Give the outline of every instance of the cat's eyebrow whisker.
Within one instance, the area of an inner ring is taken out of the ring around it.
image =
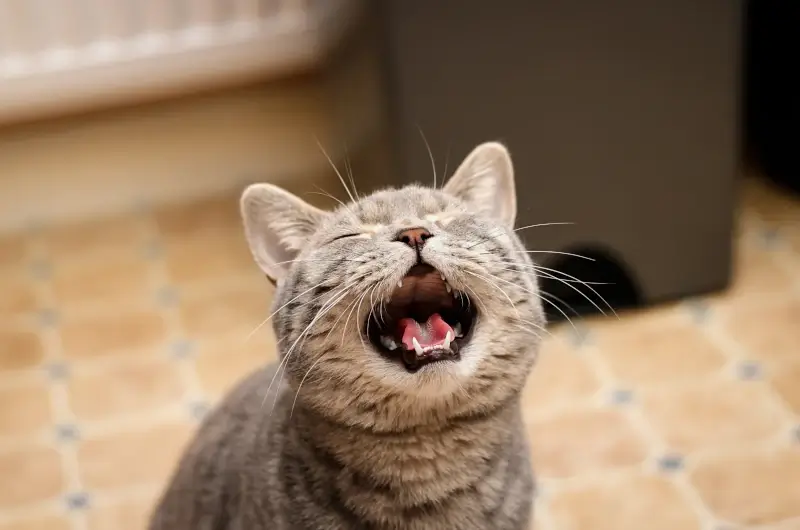
[[[325,150],[319,140],[317,140],[317,144],[322,153],[328,161],[332,168],[333,168],[341,183],[353,203],[357,202],[353,194],[348,187],[342,175],[336,166],[331,158]]]
[[[360,200],[361,198],[359,194],[355,183],[354,176],[347,147],[346,142],[344,146],[345,157],[345,161],[344,159],[346,173],[348,174],[349,180],[356,198]]]
[[[332,199],[338,203],[343,207],[357,220],[357,217],[347,204],[342,201],[333,195],[327,192],[318,186],[314,186],[321,191],[317,192],[306,192],[310,194],[321,195],[328,197]]]
[[[435,162],[433,154],[429,144],[425,135],[420,125],[416,124],[427,150],[431,164],[433,173],[433,189],[437,189],[437,174]]]
[[[443,189],[445,184],[446,184],[446,180],[448,177],[447,171],[448,169],[449,157],[452,144],[448,144],[445,157],[444,171],[443,172],[441,188]]]

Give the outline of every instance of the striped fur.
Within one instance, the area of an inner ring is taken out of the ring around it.
[[[532,265],[505,212],[476,207],[476,168],[467,164],[442,191],[416,186],[378,192],[328,213],[307,212],[302,225],[287,223],[274,230],[293,230],[294,241],[304,241],[300,230],[308,230],[307,243],[298,247],[276,287],[273,326],[279,341],[280,367],[270,366],[244,380],[206,420],[179,465],[152,518],[150,530],[356,530],[522,530],[530,527],[534,482],[518,397],[535,360],[544,319]],[[378,354],[363,335],[369,310],[390,295],[396,284],[417,260],[413,250],[392,240],[398,229],[422,225],[433,234],[421,256],[443,274],[455,289],[466,292],[479,311],[473,335],[457,363],[437,363],[413,374]],[[268,207],[276,198],[269,194],[260,202]]]

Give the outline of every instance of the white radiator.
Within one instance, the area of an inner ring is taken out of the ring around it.
[[[357,0],[0,0],[0,122],[41,117],[68,111],[131,102],[152,97],[275,75],[312,66],[347,28],[357,12]]]

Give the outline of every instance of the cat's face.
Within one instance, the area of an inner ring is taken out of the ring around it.
[[[545,325],[532,263],[512,228],[516,210],[512,165],[506,149],[497,143],[479,145],[441,190],[414,186],[377,192],[325,213],[272,185],[254,185],[246,190],[241,201],[246,231],[255,258],[266,274],[277,281],[273,323],[285,372],[299,399],[346,420],[385,426],[413,423],[432,410],[459,414],[490,407],[507,399],[520,390],[533,362]]]

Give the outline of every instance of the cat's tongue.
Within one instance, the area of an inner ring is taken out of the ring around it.
[[[415,338],[420,347],[424,349],[443,344],[447,338],[448,332],[450,340],[454,338],[455,334],[452,328],[437,312],[430,316],[426,322],[421,323],[411,318],[404,318],[399,321],[397,333],[406,350],[415,350],[414,340]]]

